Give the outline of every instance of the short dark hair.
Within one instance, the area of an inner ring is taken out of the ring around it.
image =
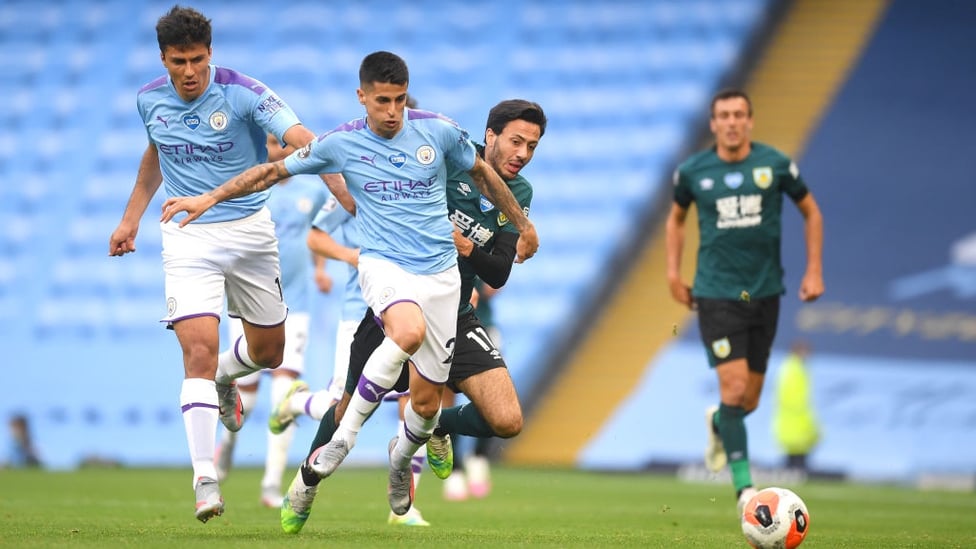
[[[485,129],[490,129],[496,134],[501,134],[507,124],[514,120],[523,120],[527,122],[537,124],[540,128],[540,138],[546,131],[547,119],[541,106],[537,103],[521,99],[508,99],[500,102],[490,110]]]
[[[748,109],[748,114],[751,118],[753,114],[752,102],[746,92],[740,89],[734,88],[727,88],[719,91],[714,95],[710,104],[710,118],[714,116],[714,112],[716,103],[721,100],[725,100],[735,98],[741,98],[746,101]]]
[[[385,51],[377,51],[366,56],[362,61],[359,71],[360,85],[365,86],[375,83],[388,83],[398,85],[408,84],[409,80],[409,72],[405,61],[395,54]]]
[[[168,47],[173,46],[179,48],[203,43],[209,50],[212,42],[212,32],[211,21],[202,14],[192,8],[175,5],[170,11],[159,19],[156,26],[157,39],[161,53]]]

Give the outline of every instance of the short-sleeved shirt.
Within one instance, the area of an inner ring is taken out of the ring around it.
[[[469,171],[475,163],[475,149],[466,131],[444,116],[421,110],[405,109],[402,128],[391,140],[380,136],[369,128],[365,117],[351,121],[323,135],[284,160],[286,169],[292,174],[342,173],[349,191],[356,202],[356,216],[359,222],[362,257],[375,257],[389,261],[414,274],[435,274],[455,266],[457,253],[453,243],[451,224],[447,217],[446,185],[448,165]]]
[[[461,232],[467,238],[480,248],[491,250],[496,234],[500,231],[519,232],[510,221],[474,184],[466,170],[455,169],[450,172],[447,187],[449,219]],[[462,284],[459,314],[472,310],[470,299],[477,275],[473,266],[461,257],[459,264]],[[519,175],[506,183],[527,217],[534,192],[531,185],[523,176]],[[483,149],[479,146],[479,152]]]
[[[679,166],[674,175],[674,202],[686,209],[693,201],[697,206],[700,236],[696,274],[692,294],[697,297],[739,300],[745,291],[753,298],[781,295],[784,291],[781,257],[781,213],[784,194],[797,202],[809,192],[796,165],[788,156],[767,145],[753,141],[750,154],[743,161],[730,163],[720,160],[714,147],[694,155]]]
[[[275,232],[278,243],[282,291],[291,312],[310,312],[310,294],[313,266],[312,256],[307,244],[307,236],[316,215],[324,206],[329,195],[327,188],[321,179],[303,176],[292,178],[284,183],[280,183],[272,188],[267,202],[275,227]]]
[[[335,197],[330,197],[325,207],[318,213],[313,222],[313,226],[325,232],[342,244],[351,248],[360,248],[360,241],[356,218],[339,205]],[[348,269],[341,310],[341,321],[360,321],[363,317],[367,308],[358,279],[358,269],[350,264],[345,264]]]
[[[210,79],[206,90],[195,100],[187,102],[180,97],[167,74],[141,87],[137,96],[137,106],[146,128],[149,140],[157,148],[165,193],[170,197],[193,196],[205,193],[267,158],[266,135],[272,132],[282,143],[285,131],[300,122],[298,117],[272,90],[259,81],[227,68],[209,65]],[[206,211],[195,223],[207,223],[240,219],[251,215],[263,207],[267,197],[267,191],[221,202]]]

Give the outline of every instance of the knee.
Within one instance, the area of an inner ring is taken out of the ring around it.
[[[752,397],[744,397],[741,405],[744,410],[746,415],[750,414],[758,408],[759,403],[760,399],[759,395]]]
[[[422,400],[411,400],[411,405],[414,412],[426,420],[433,419],[440,409],[440,405],[439,401],[430,399],[426,399]]]
[[[276,368],[282,364],[284,356],[284,338],[280,339],[276,338],[258,345],[251,346],[248,350],[251,358],[254,362],[263,368],[270,369]]]
[[[421,323],[415,323],[407,326],[399,327],[395,333],[391,335],[391,339],[404,351],[411,354],[415,353],[421,346],[425,337],[425,326]]]
[[[188,377],[195,377],[212,378],[217,368],[217,351],[204,343],[190,345],[184,348],[184,360],[185,370]]]
[[[523,418],[521,414],[512,414],[499,418],[490,425],[496,436],[503,438],[511,438],[517,436],[521,431],[523,427]]]

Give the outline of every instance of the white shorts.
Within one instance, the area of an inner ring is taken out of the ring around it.
[[[367,256],[359,260],[359,279],[364,299],[378,316],[393,304],[401,302],[413,302],[421,308],[426,325],[426,336],[419,350],[411,357],[420,375],[432,383],[443,383],[447,381],[450,371],[454,340],[456,336],[458,310],[460,298],[460,275],[457,266],[433,275],[419,275],[410,273],[391,262]]]
[[[330,397],[334,400],[340,400],[344,392],[348,373],[351,352],[350,351],[354,336],[361,321],[351,320],[341,320],[338,324],[336,333],[334,361],[334,370],[328,390]]]
[[[258,212],[241,220],[204,224],[189,224],[181,229],[176,222],[161,223],[167,314],[160,322],[172,323],[183,319],[209,315],[220,318],[226,296],[228,315],[264,327],[276,326],[285,321],[287,310],[280,284],[280,271],[277,242],[269,210],[264,208]]]
[[[310,313],[300,312],[290,312],[285,322],[285,328],[286,338],[284,350],[283,361],[278,368],[295,372],[300,376],[305,372],[305,351],[307,346],[310,321]],[[240,319],[231,318],[228,325],[229,344],[234,345],[238,338],[243,336],[243,326]],[[263,373],[272,373],[272,369],[262,369],[237,379],[237,384],[246,386],[258,383]]]

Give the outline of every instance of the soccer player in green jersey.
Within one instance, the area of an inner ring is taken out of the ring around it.
[[[824,291],[822,271],[822,216],[817,204],[790,158],[768,145],[751,141],[753,118],[751,101],[742,90],[724,90],[715,95],[711,103],[710,129],[715,138],[715,145],[688,158],[674,173],[674,199],[666,225],[667,273],[672,298],[698,312],[700,331],[708,359],[718,376],[720,403],[706,410],[708,441],[705,457],[706,466],[717,473],[729,465],[740,511],[754,491],[749,464],[745,417],[758,407],[770,351],[777,328],[780,296],[785,292],[781,259],[781,213],[784,194],[795,203],[804,220],[807,264],[799,289],[799,298],[806,302],[816,300]],[[680,275],[686,215],[692,202],[697,206],[700,240],[693,288],[685,284]]]

